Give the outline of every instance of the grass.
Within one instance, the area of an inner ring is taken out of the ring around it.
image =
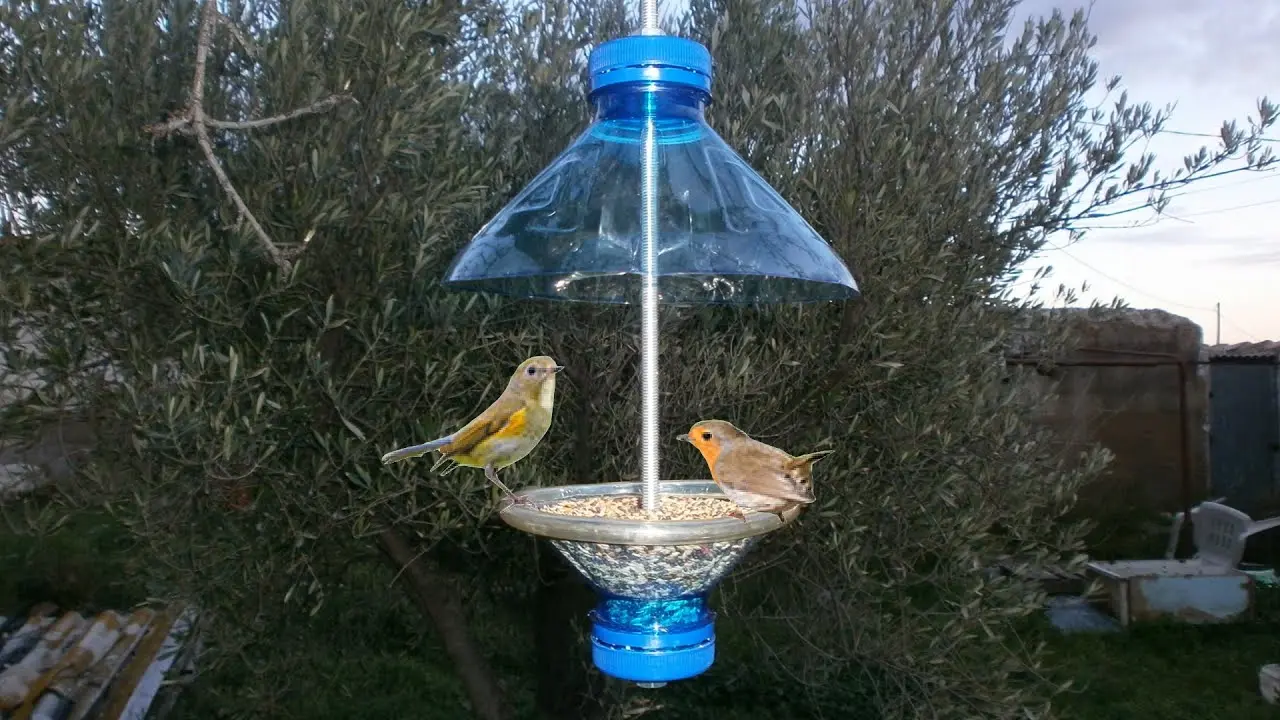
[[[350,718],[354,720],[393,718],[421,718],[425,720],[454,720],[465,716],[463,692],[446,660],[429,647],[405,648],[402,641],[377,646],[391,638],[344,636],[323,629],[311,637],[290,644],[288,655],[269,660],[267,664],[278,669],[288,661],[288,677],[279,677],[278,692],[242,693],[240,679],[247,679],[244,668],[227,668],[180,696],[173,717],[198,720],[228,717],[319,718]]]
[[[1116,635],[1058,635],[1050,639],[1055,676],[1060,679],[1074,679],[1077,687],[1054,703],[1063,718],[1084,720],[1193,719],[1250,720],[1275,719],[1280,711],[1260,698],[1257,673],[1261,665],[1280,661],[1280,614],[1254,622],[1219,626],[1158,625],[1140,626]]]
[[[54,602],[60,606],[94,610],[129,607],[146,597],[142,589],[128,579],[134,575],[129,564],[131,542],[128,532],[103,511],[87,511],[65,516],[52,532],[32,536],[16,529],[24,526],[26,513],[45,510],[39,502],[7,506],[0,514],[0,568],[7,570],[0,574],[0,614],[18,612],[32,604],[43,601]]]
[[[326,718],[419,718],[430,720],[465,718],[463,692],[446,657],[438,650],[432,632],[398,593],[385,591],[391,574],[375,562],[353,569],[349,583],[338,589],[313,623],[284,628],[272,642],[252,651],[258,663],[226,668],[182,696],[172,717],[197,720],[232,717]],[[1061,635],[1040,621],[1029,633],[1044,638],[1052,651],[1050,675],[1058,681],[1072,680],[1075,687],[1054,705],[1066,720],[1246,720],[1278,717],[1277,708],[1265,704],[1258,695],[1257,672],[1260,665],[1280,659],[1280,590],[1262,595],[1254,622],[1215,626],[1149,625],[1110,635]],[[80,608],[126,607],[142,598],[140,589],[130,586],[127,535],[103,514],[85,513],[68,519],[56,532],[36,539],[0,529],[0,567],[12,569],[0,576],[0,614],[43,600]],[[701,686],[680,683],[653,696],[671,708],[648,717],[740,719],[789,717],[787,690],[781,687],[737,688],[721,697],[711,689],[736,684],[712,682],[735,667],[722,663],[712,669]],[[514,617],[476,628],[485,647],[507,649],[490,660],[518,717],[533,717],[533,690],[528,679],[529,637],[497,638],[519,624]],[[243,690],[250,687],[277,688],[251,696]]]

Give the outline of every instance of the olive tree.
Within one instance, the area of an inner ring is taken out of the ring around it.
[[[590,115],[582,90],[586,49],[627,29],[622,3],[233,2],[137,1],[11,3],[0,10],[5,104],[0,124],[0,189],[7,221],[0,242],[0,348],[11,377],[39,378],[40,389],[2,411],[6,433],[34,437],[52,420],[74,413],[95,427],[99,441],[76,480],[57,488],[64,504],[108,506],[147,547],[154,593],[195,600],[207,613],[212,662],[242,659],[273,626],[316,612],[351,559],[376,548],[438,631],[480,717],[503,717],[502,693],[468,627],[457,589],[525,604],[534,587],[525,538],[493,526],[496,495],[477,472],[432,476],[420,464],[382,468],[382,451],[449,431],[480,409],[519,359],[545,351],[569,366],[557,420],[540,449],[505,474],[512,485],[625,480],[637,477],[636,312],[447,293],[438,280],[465,239],[569,141]],[[1010,379],[1000,353],[1029,328],[1048,349],[1070,341],[1037,304],[1013,297],[1011,282],[1052,234],[1076,232],[1091,217],[1161,204],[1181,186],[1225,167],[1269,165],[1257,139],[1275,117],[1265,100],[1248,133],[1229,128],[1221,143],[1163,175],[1130,148],[1160,128],[1168,112],[1124,100],[1096,109],[1086,101],[1098,81],[1084,17],[1055,15],[1010,28],[1014,0],[694,0],[669,20],[670,28],[708,43],[717,61],[712,124],[808,218],[855,270],[863,299],[823,307],[677,308],[663,310],[663,422],[674,432],[708,416],[729,419],[762,440],[796,451],[833,446],[817,473],[819,500],[796,526],[768,539],[722,590],[721,640],[735,655],[701,681],[668,691],[670,711],[693,718],[718,701],[892,717],[1012,717],[1043,708],[1055,689],[1036,678],[1041,655],[1018,641],[1016,624],[1043,600],[1033,587],[981,572],[998,555],[1067,563],[1081,552],[1081,527],[1059,520],[1105,456],[1065,456],[1032,418],[1038,397]],[[587,711],[623,713],[626,693],[586,683]],[[672,450],[665,463],[672,477],[706,476],[698,458]]]
[[[210,640],[224,658],[289,612],[311,613],[325,601],[327,567],[366,545],[378,547],[396,565],[416,601],[435,621],[481,716],[499,717],[500,697],[467,633],[465,617],[418,549],[473,529],[495,500],[483,478],[461,473],[446,482],[423,478],[412,468],[383,471],[377,457],[392,445],[466,419],[499,369],[536,346],[519,308],[443,292],[436,278],[474,224],[492,168],[461,121],[474,92],[456,76],[493,19],[483,3],[303,2],[232,3],[156,2],[9,3],[0,13],[6,38],[3,185],[11,216],[4,243],[3,321],[7,333],[34,333],[32,344],[4,343],[8,368],[41,376],[44,388],[6,411],[5,429],[38,426],[70,406],[96,424],[99,442],[79,481],[61,489],[71,503],[106,503],[152,549],[155,591],[196,601],[208,613]]]

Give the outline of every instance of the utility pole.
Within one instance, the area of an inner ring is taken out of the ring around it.
[[[1217,302],[1215,305],[1216,325],[1215,344],[1221,344],[1221,303]]]

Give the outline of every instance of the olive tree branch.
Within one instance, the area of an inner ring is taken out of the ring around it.
[[[323,112],[345,102],[356,102],[354,98],[347,93],[332,95],[309,105],[272,117],[242,121],[229,121],[205,117],[205,124],[209,127],[218,129],[239,130],[252,129],[265,127],[295,119],[305,115]]]
[[[216,13],[217,23],[224,27],[250,56],[256,55],[257,49],[231,18],[221,13]]]
[[[346,102],[357,103],[353,96],[345,92],[332,95],[309,105],[272,117],[242,121],[230,121],[211,118],[204,113],[203,100],[207,64],[215,28],[220,25],[228,27],[235,38],[248,52],[252,52],[245,36],[217,9],[215,0],[206,0],[203,5],[197,43],[194,75],[187,103],[184,109],[164,122],[148,125],[145,129],[155,137],[165,137],[176,133],[194,136],[219,184],[235,206],[241,218],[247,222],[256,235],[263,250],[274,264],[287,273],[292,267],[290,255],[275,243],[236,189],[214,152],[210,129],[243,130],[265,127],[301,117],[326,111]]]

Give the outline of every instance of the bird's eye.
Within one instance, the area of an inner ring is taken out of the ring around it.
[[[712,433],[708,432],[704,432],[700,435],[704,441],[708,441],[712,439]]]
[[[531,376],[535,374],[536,372],[536,368],[532,366],[530,366],[527,370],[527,374]]]

